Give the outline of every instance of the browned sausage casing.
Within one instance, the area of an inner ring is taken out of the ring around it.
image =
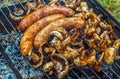
[[[52,14],[59,14],[57,13],[62,14],[64,14],[66,16],[71,16],[75,14],[75,12],[71,9],[66,7],[60,6],[47,6],[45,7],[44,7],[40,9],[38,9],[32,13],[28,15],[22,20],[17,28],[17,29],[25,31],[23,30],[25,30],[32,24],[36,21],[42,18]]]
[[[38,32],[44,27],[50,23],[58,19],[63,18],[64,18],[64,15],[60,14],[53,14],[55,15],[48,16],[36,22],[27,29],[24,34],[22,38],[20,43],[21,51],[22,55],[25,56],[26,56],[30,55],[32,51],[32,47],[33,41]]]
[[[80,18],[62,18],[64,19],[60,19],[51,23],[40,31],[36,36],[34,40],[34,44],[35,48],[38,48],[36,49],[40,48],[41,50],[41,46],[47,42],[50,36],[50,32],[56,30],[60,27],[63,27],[68,28],[66,27],[75,28],[83,28],[85,26],[85,22]],[[61,31],[62,33],[62,30]]]

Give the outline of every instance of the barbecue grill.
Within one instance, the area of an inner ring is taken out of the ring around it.
[[[14,8],[20,7],[25,10],[26,10],[24,6],[26,2],[22,3],[18,0],[19,4],[13,4],[15,3],[11,1],[12,6],[7,6],[7,5],[3,8],[0,9],[0,63],[5,63],[6,61],[7,68],[4,72],[8,71],[9,75],[7,74],[5,74],[9,76],[8,79],[12,79],[13,77],[11,76],[16,76],[13,78],[18,79],[53,79],[57,79],[56,75],[49,76],[48,74],[43,71],[42,67],[35,69],[29,64],[27,59],[22,56],[20,52],[19,42],[21,38],[23,33],[20,31],[16,30],[16,26],[18,25],[18,22],[13,21],[9,16],[9,12],[11,12],[15,9]],[[120,79],[120,70],[119,72],[120,66],[120,62],[118,61],[117,61],[112,65],[107,65],[104,63],[102,63],[102,66],[103,68],[101,72],[97,72],[92,69],[88,67],[82,68],[74,67],[73,70],[70,71],[64,79]],[[95,13],[98,14],[103,14],[104,18],[109,20],[117,26],[115,28],[114,26],[115,34],[116,39],[120,38],[120,24],[115,20],[113,16],[106,11],[96,0],[82,0],[87,2],[89,7],[93,8]],[[44,3],[46,4],[50,1],[48,0],[42,0],[43,2]],[[0,68],[0,74],[2,74],[1,76],[3,76],[3,72]],[[45,60],[46,63],[49,60]],[[32,1],[37,1],[35,0],[34,0]],[[0,77],[1,78],[3,77]]]

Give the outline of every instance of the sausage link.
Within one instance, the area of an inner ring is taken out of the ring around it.
[[[40,31],[36,36],[34,40],[34,45],[36,49],[40,48],[41,50],[42,45],[46,43],[48,40],[50,36],[50,32],[56,30],[60,29],[58,28],[61,27],[68,28],[66,27],[75,28],[83,28],[85,25],[85,21],[84,21],[80,18],[62,18],[64,19],[60,19],[51,23]],[[62,34],[63,30],[59,30]]]
[[[24,34],[22,38],[20,43],[21,51],[21,52],[23,56],[30,56],[32,51],[32,47],[33,41],[35,37],[39,31],[50,23],[58,19],[63,18],[64,18],[64,15],[60,14],[53,14],[55,15],[48,16],[36,22],[27,29]]]
[[[45,7],[44,7],[40,9],[38,9],[32,13],[28,15],[22,20],[17,28],[19,30],[25,31],[23,30],[25,30],[36,21],[42,18],[52,14],[64,14],[66,16],[71,16],[75,14],[75,12],[71,9],[66,7],[60,6],[47,6]]]

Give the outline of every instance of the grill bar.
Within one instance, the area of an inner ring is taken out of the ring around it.
[[[91,71],[95,74],[98,79],[101,79],[98,75],[94,70],[90,68]]]
[[[41,66],[39,70],[43,72],[45,76],[49,79],[51,79],[47,74],[47,72],[46,74],[42,68]]]
[[[72,70],[73,74],[79,79],[82,79],[75,73],[76,72]]]
[[[90,79],[90,78],[82,69],[81,72],[88,78],[86,79]]]
[[[118,63],[114,63],[119,67],[120,69],[120,65]]]
[[[5,7],[7,8],[10,13],[11,11],[5,2]]]
[[[24,10],[26,10],[26,9],[22,4],[20,1],[21,0],[18,0],[18,1]]]
[[[46,4],[45,0],[40,0],[44,3],[42,4]]]
[[[41,78],[38,74],[39,73],[36,73],[34,68],[32,68],[32,67],[26,59],[24,57],[24,62],[28,64],[29,64],[29,65],[34,73],[35,73],[38,78],[38,79],[42,79]]]
[[[1,20],[0,21],[0,22],[5,30],[11,38],[14,43],[17,47],[19,50],[19,48],[10,34],[10,33],[5,26]]]
[[[14,3],[13,0],[10,0],[11,3],[15,9],[17,8]]]
[[[110,79],[111,79],[109,75],[107,74],[106,73],[103,69],[102,72]]]
[[[110,70],[120,79],[120,76],[110,67],[112,66],[109,66]]]
[[[13,25],[10,21],[2,10],[1,8],[0,10],[8,22],[11,26],[15,32],[17,32]]]

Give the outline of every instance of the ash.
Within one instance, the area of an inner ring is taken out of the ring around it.
[[[12,71],[9,67],[6,61],[5,60],[5,59],[2,55],[0,51],[0,79],[16,79],[16,77]]]
[[[19,30],[19,33],[14,31],[10,31],[12,32],[9,34],[0,34],[0,42],[3,47],[5,52],[9,57],[14,65],[14,66],[19,72],[23,78],[24,79],[33,77],[37,76],[36,73],[39,73],[39,77],[41,75],[43,75],[43,71],[39,70],[41,69],[35,69],[37,70],[33,71],[33,68],[29,66],[27,62],[26,62],[24,57],[23,57],[19,51],[20,49],[19,45],[21,38],[23,34],[23,32],[22,34]],[[0,70],[0,79],[4,79],[5,77],[9,77],[5,79],[16,79],[16,78],[11,69],[7,66],[7,61],[6,63],[5,59],[1,58],[0,61],[0,67],[1,65]],[[0,54],[0,55],[2,58],[3,56]]]

